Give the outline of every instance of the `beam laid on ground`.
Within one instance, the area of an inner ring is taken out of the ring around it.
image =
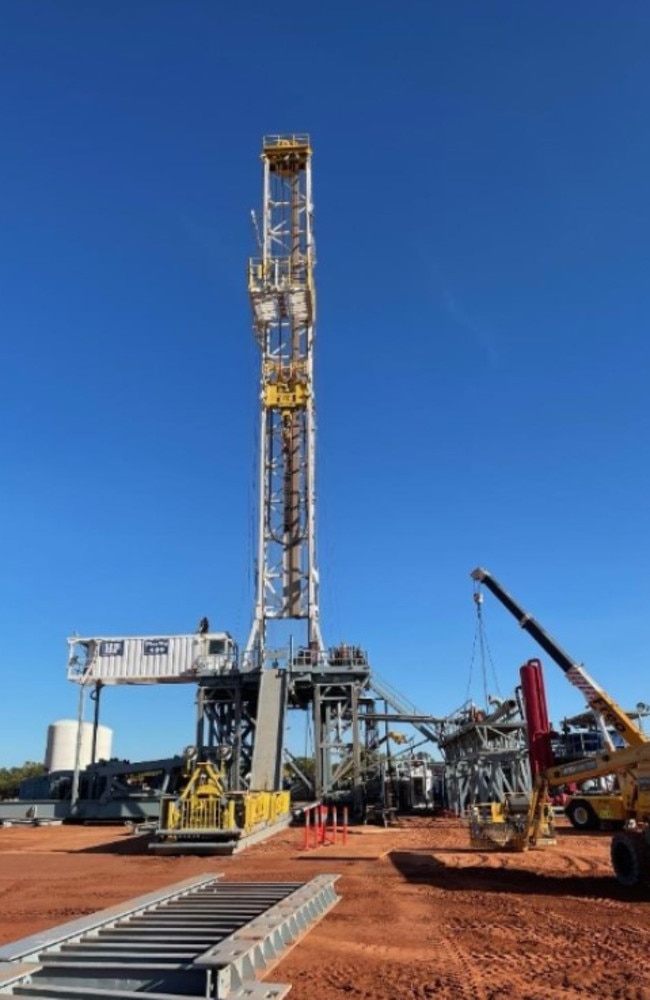
[[[253,882],[220,882],[221,875],[202,875],[7,945],[0,948],[0,994],[37,1000],[138,1000],[145,993],[148,1000],[191,1000],[208,996],[216,1000],[281,1000],[291,988],[285,984],[260,983],[257,978],[268,973],[283,954],[339,901],[333,887],[338,876],[321,876],[306,883]]]
[[[20,962],[37,961],[43,951],[53,951],[63,944],[78,940],[94,931],[114,926],[121,921],[160,907],[164,903],[172,899],[178,899],[196,892],[200,889],[214,883],[222,877],[222,873],[212,873],[207,875],[195,876],[153,892],[96,912],[90,915],[57,926],[0,947],[0,962]]]
[[[340,899],[333,889],[339,875],[323,875],[312,879],[276,905],[203,955],[196,964],[211,970],[215,996],[219,999],[233,996],[233,992],[244,988],[246,984],[267,972],[278,962],[283,952],[294,945],[313,923],[321,919]]]

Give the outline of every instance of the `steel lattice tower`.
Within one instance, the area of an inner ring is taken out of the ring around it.
[[[310,142],[308,134],[266,136],[263,141],[263,226],[259,237],[262,255],[249,261],[248,282],[256,338],[261,350],[261,411],[259,477],[259,514],[255,612],[244,658],[244,669],[261,668],[267,641],[267,623],[274,619],[301,619],[307,621],[307,641],[317,660],[324,654],[319,624],[318,581],[315,553],[315,434],[313,377],[315,306],[313,271],[315,264]]]

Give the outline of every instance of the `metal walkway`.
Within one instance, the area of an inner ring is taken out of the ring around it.
[[[195,877],[117,906],[0,947],[0,994],[42,1000],[144,1000],[191,1000],[201,997],[217,1000],[280,1000],[290,991],[290,985],[261,983],[256,979],[280,959],[282,953],[340,900],[333,888],[338,876],[320,876],[306,883],[220,882],[220,874]]]

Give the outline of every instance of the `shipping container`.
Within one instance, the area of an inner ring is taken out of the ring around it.
[[[68,639],[69,653],[67,673],[68,679],[80,683],[124,684],[185,683],[194,682],[201,676],[226,673],[235,668],[237,661],[236,645],[228,633],[214,633],[167,636],[95,637],[75,637]]]

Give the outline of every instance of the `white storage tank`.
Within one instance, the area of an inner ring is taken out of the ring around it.
[[[48,726],[45,760],[45,767],[50,773],[65,770],[74,770],[76,761],[78,725],[77,720],[59,720]],[[104,725],[97,726],[95,761],[111,759],[113,731]],[[81,740],[79,765],[82,770],[91,763],[93,739],[93,724],[84,721],[81,725]]]

